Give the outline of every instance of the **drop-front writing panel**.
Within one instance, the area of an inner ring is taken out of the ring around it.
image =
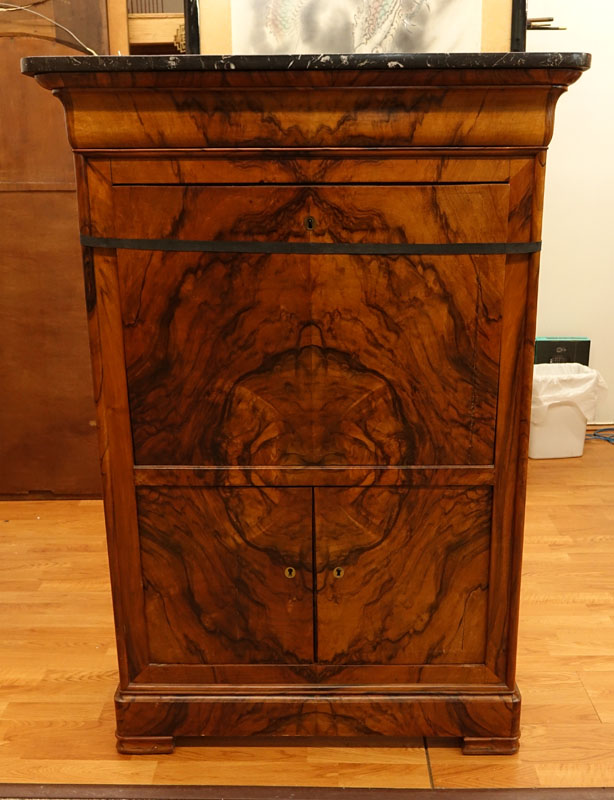
[[[157,215],[145,214],[146,190],[141,187],[122,188],[116,204],[116,237],[151,241],[152,251],[118,251],[128,383],[137,464],[242,465],[330,465],[493,464],[504,267],[504,255],[409,255],[367,254],[192,253],[155,251],[155,239],[169,237],[216,245],[276,242],[362,242],[366,247],[389,240],[430,245],[460,242],[497,243],[506,239],[509,188],[501,183],[475,186],[298,188],[155,188]]]

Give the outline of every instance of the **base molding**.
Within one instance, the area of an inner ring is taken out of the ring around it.
[[[116,733],[117,745],[117,749],[119,753],[130,755],[144,755],[169,754],[174,752],[175,741],[173,736],[128,737]]]
[[[118,691],[116,701],[118,748],[125,753],[149,753],[172,752],[174,737],[209,737],[214,738],[241,737],[348,737],[360,744],[360,738],[380,736],[385,747],[386,737],[454,737],[464,739],[463,752],[468,754],[499,753],[513,754],[518,748],[520,693],[516,690],[500,694],[440,694],[352,695],[339,692],[320,696],[292,694],[268,696],[243,695],[218,696],[138,694]]]
[[[463,742],[462,749],[463,755],[512,755],[518,752],[519,748],[519,736],[513,737],[464,737]]]

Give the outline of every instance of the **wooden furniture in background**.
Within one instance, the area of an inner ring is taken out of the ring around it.
[[[114,55],[128,55],[130,51],[128,20],[128,13],[127,0],[106,0],[108,22],[109,44],[109,52]]]
[[[173,53],[178,52],[174,43],[178,36],[179,28],[184,24],[183,0],[172,2],[161,0],[139,0],[132,2],[125,0],[106,0],[109,29],[109,53],[116,55],[143,54],[163,52]]]
[[[142,13],[142,14],[128,14],[128,35],[130,44],[134,50],[134,46],[147,46],[159,44],[173,44],[177,38],[179,28],[184,25],[184,13]]]
[[[518,745],[520,697],[514,682],[519,584],[544,163],[556,100],[590,63],[582,54],[515,56],[417,56],[388,63],[385,56],[216,60],[200,57],[149,60],[136,73],[131,59],[28,60],[24,69],[63,101],[78,165],[82,235],[120,666],[117,712],[119,749],[124,753],[169,752],[178,736],[460,736],[466,753],[513,753]]]
[[[86,331],[80,251],[77,238],[78,224],[74,167],[61,108],[20,73],[20,59],[26,55],[67,56],[83,52],[66,31],[28,12],[15,11],[0,13],[0,94],[4,119],[0,129],[0,272],[1,276],[0,413],[0,496],[100,495],[100,480],[97,466],[95,420],[89,354],[83,339]],[[50,2],[36,4],[36,10],[74,31],[81,40],[99,53],[106,50],[106,25],[103,2]]]

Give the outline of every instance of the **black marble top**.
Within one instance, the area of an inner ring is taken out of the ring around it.
[[[46,73],[87,72],[144,72],[177,71],[256,70],[298,70],[427,69],[541,69],[560,68],[585,70],[590,66],[591,56],[585,53],[540,53],[510,52],[506,53],[405,53],[290,55],[169,55],[147,56],[83,56],[31,57],[22,59],[21,66],[22,72],[28,75]]]

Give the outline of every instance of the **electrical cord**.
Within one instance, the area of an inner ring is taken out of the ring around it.
[[[63,30],[71,36],[76,41],[88,52],[95,56],[99,55],[94,50],[90,48],[83,42],[68,28],[49,17],[39,12],[34,10],[28,6],[22,6],[5,2],[0,2],[0,12],[23,11],[34,14],[50,22],[57,27]]]
[[[603,427],[605,428],[596,429],[591,431],[587,433],[586,438],[587,440],[592,439],[602,440],[614,445],[614,427]]]

